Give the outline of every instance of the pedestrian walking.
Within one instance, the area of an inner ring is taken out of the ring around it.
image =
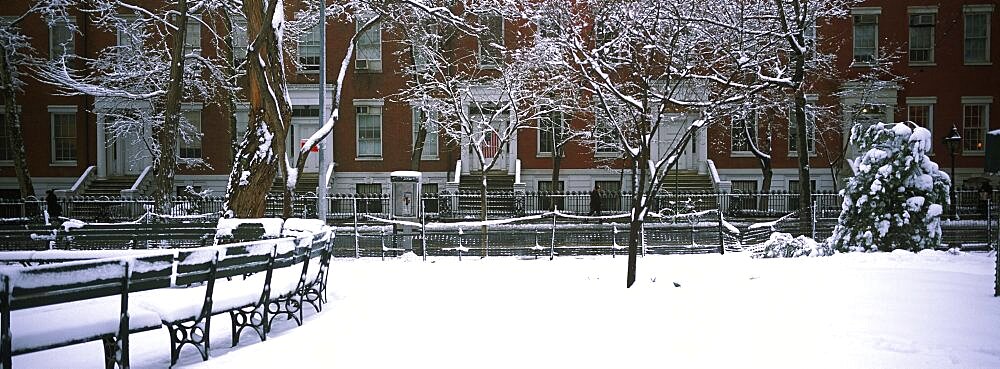
[[[47,211],[49,218],[50,222],[57,221],[62,215],[62,208],[53,190],[51,189],[46,191],[46,195],[45,199]]]
[[[590,192],[590,209],[589,216],[601,216],[602,204],[603,200],[601,190],[599,186],[595,185],[594,189]]]
[[[993,189],[989,181],[985,181],[981,186],[979,190],[979,212],[985,217],[987,213],[989,205],[989,201],[992,196]]]

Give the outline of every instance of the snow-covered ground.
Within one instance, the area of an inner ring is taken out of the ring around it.
[[[1000,368],[1000,298],[993,298],[994,262],[992,254],[951,254],[929,251],[918,254],[901,252],[839,254],[831,257],[759,260],[740,255],[649,256],[639,260],[639,278],[634,289],[624,289],[625,258],[598,257],[522,260],[515,258],[463,259],[437,258],[422,262],[416,257],[392,259],[334,259],[332,266],[330,302],[322,313],[309,316],[302,327],[282,321],[265,343],[246,333],[239,348],[229,349],[229,316],[214,317],[212,359],[203,363],[192,348],[183,353],[179,367],[204,368],[336,367],[341,368],[665,368]],[[15,368],[101,368],[101,343],[90,343],[14,357]],[[169,345],[165,329],[132,336],[132,368],[161,368],[169,365]]]

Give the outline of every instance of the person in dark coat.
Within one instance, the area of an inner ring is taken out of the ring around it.
[[[55,220],[62,216],[62,209],[57,197],[52,189],[46,190],[46,196],[45,200],[50,220]]]
[[[594,189],[590,193],[590,209],[589,216],[601,216],[602,206],[602,196],[600,187],[595,185]]]
[[[979,213],[983,214],[985,217],[988,210],[990,197],[992,197],[993,189],[989,181],[985,181],[981,186],[979,190],[979,195],[980,199],[979,204]]]

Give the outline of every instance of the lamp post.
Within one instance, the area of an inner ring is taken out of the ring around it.
[[[951,184],[950,188],[951,212],[953,217],[957,217],[956,208],[956,193],[955,188],[956,184],[955,173],[955,159],[961,138],[962,138],[954,124],[947,136],[943,138],[944,143],[949,150],[951,157]]]

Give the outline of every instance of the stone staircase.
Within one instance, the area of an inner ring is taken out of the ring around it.
[[[295,191],[296,195],[302,195],[308,193],[316,193],[319,185],[319,173],[315,172],[305,172],[300,174],[300,176],[297,182]],[[283,195],[283,189],[282,176],[276,176],[269,193],[272,197],[281,198]]]
[[[661,193],[683,193],[712,192],[714,191],[710,176],[707,174],[700,174],[696,171],[671,171],[663,178],[661,189]]]
[[[93,197],[105,196],[111,198],[116,198],[121,196],[121,191],[123,190],[130,189],[138,178],[137,176],[120,176],[116,177],[98,178],[93,181],[82,191],[82,195]]]
[[[509,216],[514,214],[515,208],[515,200],[513,193],[514,176],[503,172],[487,172],[487,192],[492,194],[488,197],[487,210],[489,215]],[[459,211],[466,213],[477,213],[481,208],[481,198],[479,194],[481,190],[481,172],[474,172],[462,176],[459,185],[460,196],[458,201]]]

